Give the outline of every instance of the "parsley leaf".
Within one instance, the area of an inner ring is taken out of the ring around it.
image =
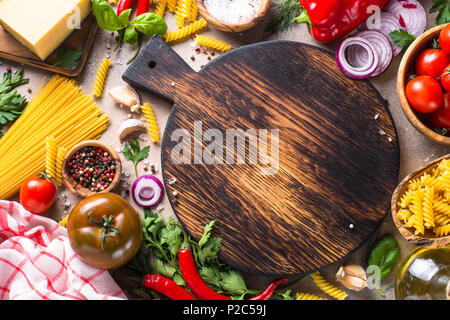
[[[22,113],[27,103],[26,98],[18,93],[14,88],[29,82],[29,79],[23,79],[23,70],[21,70],[12,75],[12,72],[6,72],[3,76],[3,78],[0,84],[0,125],[4,125],[8,122],[12,122],[16,120]]]
[[[393,41],[395,45],[403,47],[408,47],[413,43],[416,38],[415,36],[407,32],[406,30],[402,29],[397,29],[399,30],[395,30],[390,33],[390,36]]]
[[[432,13],[438,12],[437,16],[436,17],[436,24],[439,25],[444,24],[450,22],[450,7],[449,0],[433,0],[433,4],[429,11],[430,15]]]
[[[52,65],[56,66],[60,66],[68,68],[72,68],[76,66],[82,54],[82,51],[75,49],[68,48],[64,47],[60,47],[57,52],[56,57],[55,63]]]
[[[128,159],[132,161],[134,165],[136,177],[140,176],[138,175],[137,166],[140,161],[148,157],[150,149],[150,146],[146,146],[141,151],[138,141],[135,139],[131,139],[129,143],[125,145],[123,152],[123,155]]]

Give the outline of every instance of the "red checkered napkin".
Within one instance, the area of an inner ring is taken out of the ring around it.
[[[28,212],[18,202],[0,201],[0,299],[50,299],[91,299],[95,300],[108,299],[126,299],[125,295],[112,278],[107,270],[101,270],[85,264],[71,248],[67,235],[67,230],[51,219]]]

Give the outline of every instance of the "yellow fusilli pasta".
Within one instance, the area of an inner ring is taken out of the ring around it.
[[[209,47],[207,48],[213,49],[224,52],[230,51],[232,48],[232,46],[224,42],[208,37],[202,35],[198,35],[195,40],[196,44],[200,46]]]
[[[175,13],[175,19],[177,28],[183,28],[185,24],[185,20],[186,18],[187,20],[190,15],[191,7],[191,0],[178,0]]]
[[[56,172],[56,160],[57,152],[56,139],[52,136],[48,137],[47,136],[46,145],[46,155],[45,170],[47,174],[50,178],[55,178]]]
[[[442,236],[448,233],[447,225],[450,225],[450,206],[449,202],[450,184],[450,160],[446,159],[441,161],[432,168],[429,169],[419,177],[411,180],[407,183],[407,188],[400,197],[397,204],[399,209],[397,213],[397,218],[403,222],[405,227],[409,228],[413,228],[416,235],[420,234],[424,235],[427,231],[434,232],[437,237]]]
[[[169,12],[174,12],[176,11],[177,1],[178,0],[167,0],[167,8]]]
[[[321,274],[317,272],[313,272],[311,276],[315,284],[325,293],[338,300],[344,300],[348,297],[347,293],[337,288],[326,281]]]
[[[153,110],[150,104],[149,103],[145,103],[141,108],[144,115],[147,121],[148,125],[149,134],[151,139],[154,143],[160,142],[159,131],[159,130],[156,118]]]
[[[106,76],[106,75],[111,64],[111,59],[104,57],[99,66],[98,69],[94,85],[93,91],[93,95],[98,98],[102,95],[103,88]]]
[[[327,299],[319,297],[315,295],[308,293],[297,293],[296,298],[296,300],[327,300]]]
[[[158,0],[156,4],[155,11],[156,14],[162,17],[163,17],[166,9],[167,4],[167,0]]]
[[[62,177],[63,165],[64,159],[68,151],[67,149],[63,147],[59,147],[57,151],[56,158],[56,167],[55,182],[57,186],[62,186],[63,184],[63,175]]]
[[[434,231],[436,235],[436,236],[440,237],[449,235],[450,233],[450,224],[446,224],[448,225],[443,225],[435,228]]]
[[[197,20],[198,13],[198,9],[197,5],[196,0],[192,0],[191,5],[191,10],[188,19],[191,22],[193,22]]]
[[[206,27],[207,23],[203,18],[202,18],[197,21],[195,21],[192,23],[180,29],[166,33],[164,37],[166,42],[170,42],[179,40],[193,34]]]

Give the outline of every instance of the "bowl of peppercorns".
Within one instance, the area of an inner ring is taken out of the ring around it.
[[[119,155],[112,147],[105,143],[97,140],[88,140],[76,145],[68,152],[63,164],[63,180],[66,187],[77,196],[84,197],[103,192],[110,192],[115,189],[120,182],[121,170],[121,163]]]

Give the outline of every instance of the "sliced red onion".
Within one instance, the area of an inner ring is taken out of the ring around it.
[[[382,10],[394,14],[397,19],[398,19],[400,26],[408,32],[416,37],[420,36],[424,32],[426,27],[427,19],[426,13],[424,7],[416,0],[391,0]]]
[[[336,53],[336,58],[337,64],[341,71],[348,76],[354,79],[364,79],[370,77],[376,70],[378,66],[379,62],[379,58],[375,48],[374,47],[371,42],[361,37],[355,37],[349,37],[342,41],[338,47]],[[367,54],[367,59],[364,64],[360,65],[356,64],[354,60],[350,60],[354,58],[348,56],[347,49],[352,46],[360,46]]]
[[[361,30],[375,30],[379,31],[386,36],[391,43],[393,50],[393,55],[396,56],[402,51],[403,47],[396,46],[390,36],[390,32],[401,29],[401,26],[398,18],[393,14],[389,12],[381,12],[379,15],[379,19],[368,19],[361,25]]]
[[[164,193],[164,188],[162,183],[157,177],[150,175],[144,175],[135,180],[132,186],[131,193],[134,201],[140,206],[145,208],[149,208],[153,207],[157,205],[162,201]]]
[[[391,43],[387,37],[379,31],[373,30],[365,30],[367,31],[362,31],[354,36],[359,37],[366,39],[371,42],[375,49],[378,55],[379,59],[378,67],[375,71],[371,76],[374,77],[379,75],[387,69],[391,62],[393,58],[393,51]],[[367,51],[360,46],[352,46],[348,48],[348,59],[354,62],[354,64],[360,66],[365,64],[368,58]]]

